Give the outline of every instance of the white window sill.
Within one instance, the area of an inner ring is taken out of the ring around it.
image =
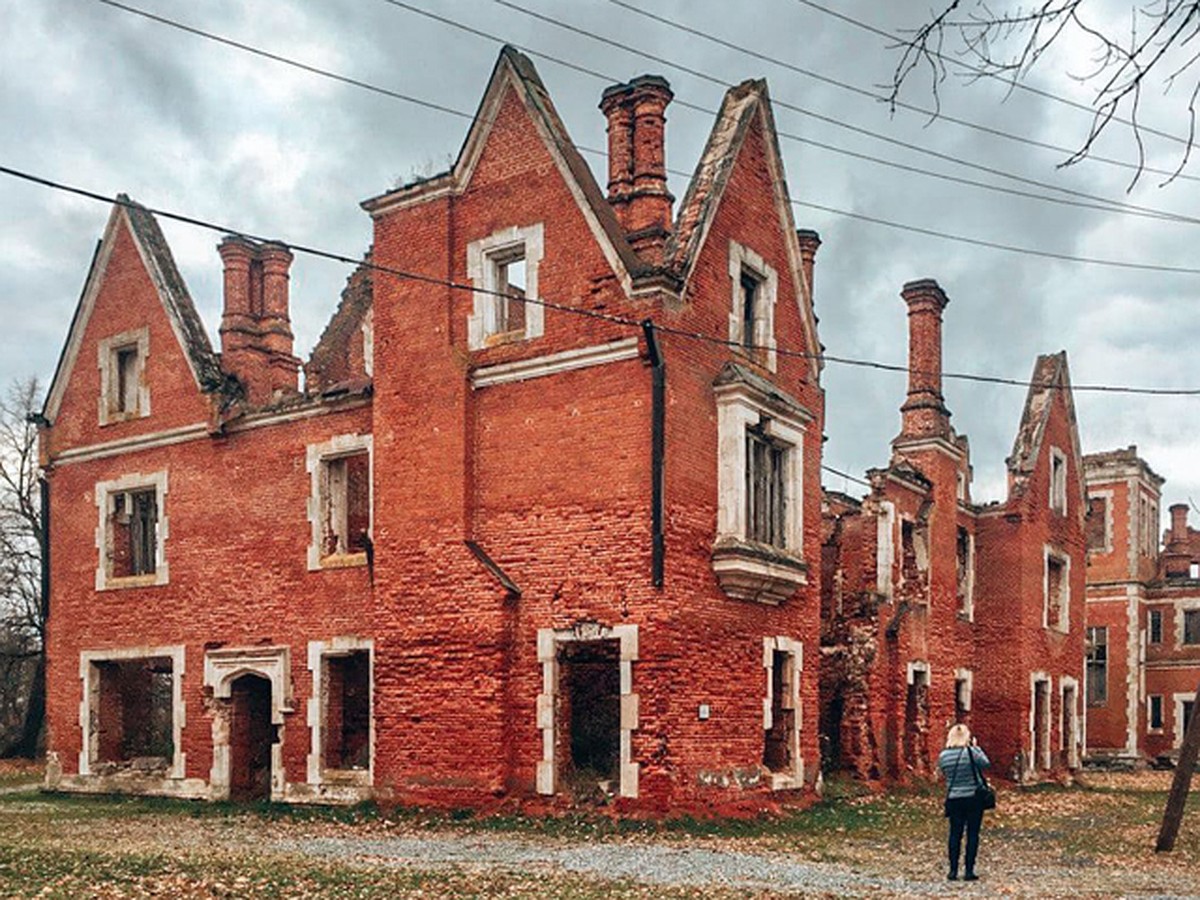
[[[731,598],[777,606],[792,596],[798,588],[808,583],[808,566],[802,559],[780,548],[731,537],[718,538],[712,552],[713,570],[723,591]]]

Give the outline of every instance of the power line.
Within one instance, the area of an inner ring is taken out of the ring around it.
[[[775,97],[773,105],[848,131],[944,161],[985,173],[1110,206],[1118,210],[1130,210],[1158,217],[1178,218],[1176,214],[1098,196],[1025,177],[1004,170],[978,163],[885,135],[800,106]],[[496,4],[521,13],[537,20],[668,67],[724,88],[735,86],[722,79],[700,70],[604,36],[545,14],[528,9],[510,0],[491,0]],[[390,4],[424,15],[424,11],[398,0],[384,0]],[[777,130],[779,137],[806,143],[816,142]],[[943,176],[924,170],[914,170],[937,177]],[[835,149],[829,145],[823,145],[825,149]],[[1187,218],[1179,216],[1181,222]]]
[[[1144,271],[1154,271],[1179,274],[1200,274],[1200,269],[1100,259],[1026,248],[915,226],[828,206],[788,198],[791,204],[869,223],[965,244],[1008,252],[1064,261]],[[246,45],[112,0],[97,0],[105,4],[183,31],[354,86],[470,120],[474,118],[470,113],[386,89]],[[398,0],[384,1],[490,40],[503,41],[496,36],[411,6]],[[535,55],[608,81],[612,80],[611,76],[535,51],[528,51]],[[604,159],[607,154],[602,150],[575,144],[576,149]],[[851,153],[856,156],[904,169],[909,167],[863,155]],[[668,168],[670,174],[690,179],[692,173]],[[713,114],[711,110],[676,100],[680,105]],[[911,171],[957,180],[954,176],[943,176],[917,169]],[[1057,198],[1040,197],[1046,201],[1079,204]],[[1006,192],[1037,197],[1008,189],[1001,189]],[[1174,218],[1174,214],[1162,213],[1158,217]],[[994,189],[1000,188],[979,183],[966,182]]]
[[[381,272],[402,279],[473,293],[482,293],[516,300],[559,312],[595,319],[639,330],[648,320],[631,318],[568,305],[542,298],[517,297],[506,292],[480,288],[475,285],[409,271],[302,244],[286,244],[294,252]],[[219,233],[241,237],[260,242],[272,239],[206,220],[162,209],[143,206],[125,198],[111,197],[0,164],[0,173],[47,188],[111,205],[143,210],[157,216]],[[721,346],[750,350],[773,349],[776,355],[898,373],[929,374],[901,365],[827,354],[743,344],[737,341],[649,321],[652,328],[661,333]],[[1200,388],[1188,389],[1144,388],[1120,385],[1083,384],[1071,386],[1073,392],[1102,392],[1156,396],[1200,396]],[[1036,381],[957,372],[941,372],[941,378],[1028,388],[1058,389],[1056,382]]]
[[[870,482],[850,474],[831,466],[821,463],[821,469],[825,471],[843,478],[849,481],[868,488],[869,489],[873,487]]]
[[[633,13],[756,59],[767,62],[787,70],[872,100],[886,102],[895,107],[954,124],[996,137],[1064,155],[1068,157],[1075,155],[1075,150],[948,114],[937,109],[924,107],[898,99],[892,100],[887,96],[802,67],[788,61],[727,40],[674,19],[656,14],[624,0],[607,0],[612,4]],[[1200,181],[1200,177],[1089,153],[1088,160],[1116,167],[1190,180]]]
[[[998,74],[943,54],[935,50],[929,50],[929,55],[979,76],[994,79],[1011,88],[1021,90],[1074,108],[1095,116],[1097,110],[1085,104],[1023,82],[1015,78],[1006,78]],[[910,43],[901,37],[837,10],[829,8],[811,0],[795,0],[800,4],[886,39],[894,44],[904,45]],[[1139,124],[1113,114],[1112,120],[1124,125],[1134,127],[1144,132],[1188,146],[1191,142],[1186,138]]]

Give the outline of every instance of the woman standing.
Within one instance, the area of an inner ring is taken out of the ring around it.
[[[948,855],[949,859],[949,880],[957,880],[963,831],[967,833],[964,880],[973,881],[978,879],[975,868],[979,836],[983,815],[982,803],[976,797],[977,788],[984,784],[980,771],[990,765],[988,757],[975,743],[967,726],[960,723],[952,726],[948,731],[945,748],[939,754],[939,768],[947,783],[945,814],[949,821]]]

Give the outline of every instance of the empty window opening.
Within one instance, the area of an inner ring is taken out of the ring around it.
[[[97,702],[92,705],[95,762],[149,771],[166,770],[174,757],[173,726],[173,666],[171,657],[153,657],[140,659],[100,661],[93,663],[98,677],[94,683],[98,692]]]
[[[1108,547],[1107,528],[1108,504],[1108,497],[1089,497],[1088,502],[1088,510],[1086,520],[1086,530],[1087,550],[1094,552],[1106,552]]]
[[[748,270],[743,269],[740,278],[742,323],[741,324],[741,344],[747,350],[752,350],[756,344],[756,326],[760,316],[759,311],[761,289],[761,280]]]
[[[1191,721],[1194,709],[1194,700],[1183,700],[1180,704],[1180,720],[1179,737],[1181,741],[1186,734]]]
[[[1192,562],[1189,566],[1189,578],[1195,580],[1200,579],[1200,563]]]
[[[1160,644],[1162,641],[1162,614],[1161,610],[1149,610],[1147,624],[1147,639],[1149,644]]]
[[[1148,728],[1151,730],[1161,730],[1163,727],[1163,698],[1159,695],[1150,695],[1147,699],[1148,708],[1147,712],[1148,722]]]
[[[323,656],[325,694],[322,763],[326,769],[368,769],[370,765],[370,654],[364,650],[341,656]]]
[[[1033,758],[1034,768],[1041,769],[1050,769],[1050,682],[1046,680],[1036,680],[1034,684],[1034,703],[1033,716],[1034,722],[1033,749]]]
[[[612,781],[617,777],[620,757],[620,644],[618,640],[605,639],[592,641],[572,641],[561,644],[558,654],[560,681],[558,696],[558,720],[565,726],[558,730],[568,744],[560,757],[566,764],[560,773],[572,794],[578,800],[600,797],[613,791]]]
[[[497,319],[495,327],[495,333],[524,332],[526,319],[525,308],[527,273],[523,246],[512,253],[494,259],[495,271],[495,282],[498,290],[503,296],[496,298],[496,307]]]
[[[786,546],[785,533],[785,472],[787,448],[772,441],[759,427],[746,429],[746,459],[747,539],[782,548]]]
[[[362,452],[325,460],[321,464],[324,481],[322,496],[323,507],[322,526],[322,556],[329,556],[364,553],[369,545],[370,515],[370,469],[369,452]]]
[[[901,524],[901,554],[902,582],[906,586],[909,600],[926,601],[924,590],[924,577],[928,570],[927,532],[924,527],[910,520],[903,520]],[[911,593],[915,589],[918,594]]]
[[[1183,644],[1188,645],[1193,645],[1200,644],[1200,609],[1183,610]]]
[[[1089,626],[1086,633],[1086,699],[1089,706],[1104,706],[1107,702],[1107,626]]]
[[[792,738],[795,728],[795,711],[790,688],[794,682],[795,654],[773,649],[770,674],[771,682],[771,726],[764,731],[763,766],[772,773],[791,773],[795,768],[792,756]]]
[[[971,615],[972,610],[973,578],[973,544],[971,536],[966,528],[958,527],[957,532],[956,547],[957,569],[957,594],[960,612],[967,616]]]
[[[108,525],[108,575],[113,578],[132,577],[156,573],[158,540],[158,506],[156,489],[149,488],[117,492],[110,495],[110,511]]]
[[[955,706],[955,722],[969,724],[970,708],[971,704],[970,700],[971,684],[969,679],[965,677],[957,677],[955,681],[955,690],[954,694]]]
[[[138,349],[136,345],[118,348],[115,352],[115,368],[117,377],[116,394],[114,398],[116,402],[116,412],[124,414],[137,412],[140,389],[140,370]]]
[[[903,741],[905,762],[910,770],[919,774],[927,773],[929,769],[929,748],[928,744],[929,728],[929,673],[921,669],[915,669],[911,674],[911,679],[907,688],[904,739]]]
[[[1050,456],[1051,469],[1050,476],[1050,507],[1053,511],[1066,514],[1067,506],[1067,497],[1066,484],[1067,464],[1066,457],[1056,448],[1052,448]]]
[[[1061,560],[1052,556],[1047,556],[1046,563],[1046,575],[1047,579],[1046,592],[1045,626],[1065,631],[1068,621],[1066,564]]]
[[[277,731],[271,720],[271,682],[265,678],[251,673],[237,678],[231,685],[229,738],[230,756],[230,799],[242,801],[269,799],[271,794],[271,766],[272,746],[277,739]]]

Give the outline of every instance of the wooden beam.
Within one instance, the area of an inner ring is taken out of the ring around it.
[[[1156,852],[1170,852],[1173,848],[1183,816],[1192,776],[1200,751],[1200,685],[1199,685],[1193,702],[1191,718],[1183,740],[1172,786],[1164,812],[1162,824],[1155,848]]]

